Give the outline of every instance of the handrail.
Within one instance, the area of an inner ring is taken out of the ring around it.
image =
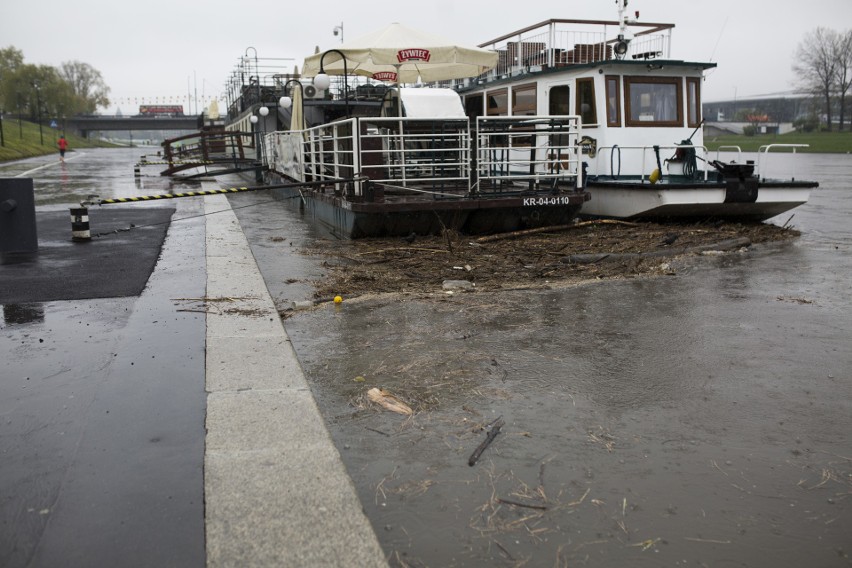
[[[720,157],[719,154],[722,149],[734,149],[738,152],[737,158],[737,162],[741,161],[742,157],[742,150],[740,146],[736,145],[720,145],[716,150],[716,157],[717,161]]]
[[[759,177],[766,178],[767,176],[763,170],[761,160],[763,156],[768,156],[771,149],[778,148],[787,148],[792,149],[792,153],[795,154],[797,148],[805,148],[809,147],[809,144],[778,143],[777,143],[773,144],[763,145],[758,148],[758,157],[756,170]]]
[[[599,173],[598,165],[604,150],[609,150],[611,155],[612,151],[617,148],[620,152],[624,150],[642,150],[641,173],[640,179],[643,184],[646,178],[646,170],[647,154],[649,150],[654,151],[664,150],[691,149],[702,152],[703,157],[698,157],[706,162],[706,157],[708,153],[708,149],[702,145],[682,144],[662,145],[640,146],[624,146],[616,144],[611,146],[598,146],[595,158],[595,168]],[[704,180],[708,180],[708,172],[705,168],[704,173]],[[611,171],[609,175],[613,175]]]
[[[543,189],[541,182],[555,184],[559,181],[571,181],[582,187],[582,174],[579,155],[580,117],[519,116],[515,117],[478,117],[476,130],[472,134],[468,118],[355,117],[298,131],[275,132],[267,134],[265,141],[271,169],[293,179],[310,181],[364,177],[387,188],[422,192],[424,186],[431,186],[434,197],[451,196],[442,187],[485,195],[489,191],[504,192],[516,182],[528,183],[531,189]],[[364,187],[361,180],[356,179],[347,189],[349,195],[362,196]]]

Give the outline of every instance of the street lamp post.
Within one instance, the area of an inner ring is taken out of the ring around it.
[[[253,132],[253,136],[255,141],[256,154],[259,154],[259,147],[257,135],[258,127],[257,129],[258,117],[255,115],[251,115],[249,120],[252,125]]]
[[[350,114],[348,100],[348,78],[347,80],[348,71],[346,57],[340,50],[332,49],[323,53],[320,59],[320,71],[314,78],[314,84],[318,89],[323,90],[329,87],[331,82],[329,77],[324,70],[323,63],[325,56],[331,53],[336,53],[340,55],[343,61],[344,73],[344,99],[346,111],[346,117],[349,118]]]
[[[269,108],[265,106],[261,106],[258,110],[258,114],[260,115],[262,121],[260,130],[261,146],[260,145],[261,153],[261,160],[264,161],[265,155],[264,149],[265,145],[265,141],[266,119],[269,113]]]
[[[5,146],[5,141],[3,127],[3,110],[4,109],[0,108],[0,146],[6,147]],[[2,79],[2,74],[0,74],[0,79]]]
[[[255,72],[255,76],[257,79],[257,88],[258,102],[261,102],[261,96],[260,79],[258,61],[257,52],[256,48],[250,46],[245,49],[244,55],[244,59],[248,62],[248,51],[252,49],[254,54]]]
[[[15,95],[16,97],[16,108],[18,116],[19,132],[19,138],[21,139],[23,138],[22,133],[21,107],[21,93],[16,91]]]
[[[40,137],[41,145],[44,146],[43,134],[41,121],[41,109],[40,88],[39,83],[33,82],[32,84],[36,91],[37,99],[37,114],[39,126]]]
[[[343,31],[344,33],[343,21],[339,26],[335,26],[333,30],[334,35],[336,36],[340,36],[341,43],[345,42],[344,41],[344,36]]]
[[[258,122],[259,120],[257,115],[253,114],[250,117],[250,121],[254,130],[253,136],[255,140],[255,145],[256,159],[254,164],[255,166],[255,180],[258,182],[262,181],[262,168],[261,151],[259,135]]]
[[[299,80],[295,79],[290,79],[284,83],[283,88],[285,95],[279,99],[279,106],[284,109],[288,109],[292,106],[293,102],[292,98],[286,94],[288,85],[292,84],[297,85],[302,96],[300,98],[302,106],[302,116],[301,120],[302,124],[299,124],[299,129],[304,131],[304,91],[303,86]]]

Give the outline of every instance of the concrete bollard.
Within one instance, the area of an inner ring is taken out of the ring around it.
[[[70,212],[72,224],[72,241],[81,242],[85,242],[90,241],[91,237],[89,223],[88,208],[80,206],[82,207],[72,208],[71,207]]]

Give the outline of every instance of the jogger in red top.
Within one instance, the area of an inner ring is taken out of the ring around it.
[[[64,156],[68,146],[68,143],[64,136],[65,135],[61,135],[57,143],[59,148],[60,156],[60,161],[64,163]]]

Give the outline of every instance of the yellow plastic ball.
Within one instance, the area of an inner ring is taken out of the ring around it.
[[[333,301],[334,301],[335,304],[339,304],[342,303],[343,299],[342,297],[338,295],[339,296],[335,296]]]

